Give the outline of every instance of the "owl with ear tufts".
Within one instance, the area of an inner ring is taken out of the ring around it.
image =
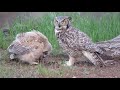
[[[75,58],[78,56],[83,55],[89,59],[95,66],[102,66],[100,65],[104,66],[105,65],[103,60],[99,55],[99,53],[103,53],[103,51],[94,43],[92,41],[88,35],[78,29],[74,28],[71,23],[72,18],[68,16],[57,16],[59,17],[55,17],[54,20],[54,24],[55,34],[59,43],[60,47],[62,48],[64,52],[68,54],[69,58],[69,62],[68,60],[66,63],[67,66],[71,66],[74,65],[75,61]]]

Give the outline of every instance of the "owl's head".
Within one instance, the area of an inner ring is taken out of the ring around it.
[[[59,17],[55,17],[54,22],[55,29],[60,30],[64,30],[68,29],[71,25],[71,20],[72,18],[68,16],[57,16]]]

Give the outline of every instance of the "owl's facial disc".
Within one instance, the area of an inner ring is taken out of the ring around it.
[[[71,17],[67,16],[57,16],[59,17],[55,17],[54,21],[54,25],[56,30],[59,31],[67,30],[70,26]]]
[[[56,19],[55,29],[60,30],[66,30],[67,28],[67,24],[66,20],[64,20],[60,22],[59,23]]]
[[[62,29],[59,21],[55,20],[54,22],[55,24],[54,25],[56,30],[61,30]]]

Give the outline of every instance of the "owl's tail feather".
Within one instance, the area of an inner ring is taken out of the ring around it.
[[[91,54],[93,54],[93,57],[96,61],[96,66],[105,66],[103,67],[108,66],[109,66],[114,64],[114,60],[106,60],[104,61],[100,55],[96,52]]]
[[[99,55],[98,53],[94,52],[94,53],[86,51],[82,51],[83,55],[89,59],[95,66],[101,66],[99,67],[104,66],[106,66],[105,62],[103,60]]]
[[[95,52],[95,53],[92,54],[94,55],[93,58],[95,58],[96,62],[96,66],[98,64],[99,65],[100,64],[104,66],[106,66],[106,64],[102,58],[101,58],[99,54]]]

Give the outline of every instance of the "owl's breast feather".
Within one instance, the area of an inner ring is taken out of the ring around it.
[[[60,37],[60,31],[55,29],[55,35],[57,38],[58,40]]]

